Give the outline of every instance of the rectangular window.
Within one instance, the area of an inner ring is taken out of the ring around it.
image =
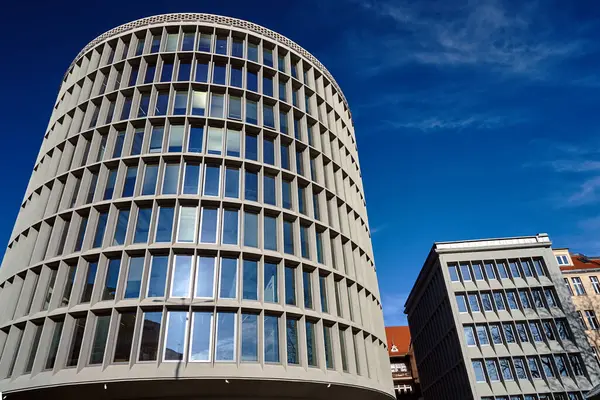
[[[207,164],[205,167],[205,176],[203,190],[203,194],[206,196],[220,196],[220,183],[221,165],[213,165]]]
[[[137,166],[127,168],[125,180],[123,189],[122,193],[122,197],[130,197],[134,195],[134,191],[136,182],[137,174]]]
[[[170,207],[160,206],[156,230],[155,242],[159,243],[164,242],[170,243],[172,240],[172,235],[174,216],[174,207]]]
[[[113,168],[108,171],[108,176],[106,185],[104,193],[103,200],[109,200],[113,198],[114,190],[117,174],[117,168]]]
[[[322,275],[319,275],[319,284],[320,294],[321,308],[322,312],[327,313],[329,312],[328,302],[327,289],[327,277]]]
[[[114,363],[125,362],[129,362],[130,358],[134,331],[135,327],[136,316],[136,312],[125,312],[120,314],[120,318],[118,327],[118,331],[113,360]]]
[[[139,298],[141,288],[142,278],[144,267],[144,256],[140,257],[134,257],[130,258],[128,273],[124,298]]]
[[[472,266],[474,275],[476,280],[483,280],[484,278],[482,266],[480,263],[473,263]]]
[[[264,48],[263,46],[263,64],[270,67],[273,67],[273,51],[272,49]]]
[[[192,164],[186,161],[184,173],[183,192],[185,194],[190,194],[197,195],[200,178],[200,164]]]
[[[148,64],[146,69],[144,81],[144,84],[152,83],[154,80],[155,75],[156,71],[156,65],[154,64]]]
[[[494,292],[493,294],[495,302],[496,308],[499,312],[500,311],[506,310],[506,306],[504,300],[504,298],[501,292]]]
[[[286,179],[282,179],[282,199],[283,207],[287,209],[292,209],[292,183]]]
[[[241,144],[241,132],[237,130],[227,129],[226,151],[226,155],[233,157],[240,157]]]
[[[192,93],[192,106],[191,104],[192,109],[191,114],[198,116],[205,116],[206,105],[207,93],[204,91],[200,91],[194,90]]]
[[[535,288],[536,289],[532,289],[531,293],[532,293],[534,303],[536,308],[545,308],[545,306],[541,289]]]
[[[110,315],[97,315],[96,318],[96,322],[93,343],[92,341],[92,346],[89,363],[90,365],[103,364],[106,347],[111,317]]]
[[[86,321],[86,317],[81,317],[75,318],[73,332],[71,339],[70,347],[66,366],[69,367],[77,366],[79,358],[85,327]]]
[[[195,242],[195,236],[197,216],[195,215],[197,214],[196,207],[190,207],[180,206],[179,213],[179,220],[177,238],[177,242],[190,243]]]
[[[487,330],[485,326],[477,326],[476,328],[478,340],[480,345],[482,346],[489,345],[489,340]]]
[[[258,247],[258,214],[248,211],[244,211],[244,246],[253,247]]]
[[[199,153],[203,151],[203,144],[204,130],[203,126],[190,126],[190,132],[188,140],[188,152],[194,152]]]
[[[532,322],[529,322],[529,327],[534,341],[537,342],[542,342],[543,340],[540,329],[539,323],[534,321],[530,321]]]
[[[579,277],[571,277],[575,291],[578,296],[585,295],[586,293],[585,289],[581,280]]]
[[[524,275],[527,277],[533,277],[533,272],[531,266],[531,264],[529,260],[521,260],[521,265],[523,269]]]
[[[235,347],[236,339],[236,313],[232,312],[217,312],[217,319],[216,341],[215,360],[218,361],[234,361],[236,354],[236,345]]]
[[[460,313],[464,313],[468,312],[468,310],[465,296],[463,295],[455,295],[455,297],[457,304],[458,309]]]
[[[465,339],[467,346],[475,346],[477,345],[474,333],[473,328],[472,326],[464,326],[463,328]]]
[[[231,167],[226,167],[225,172],[225,192],[223,196],[231,198],[239,198],[239,191],[240,169]]]
[[[67,279],[64,287],[63,292],[61,303],[61,306],[67,306],[69,303],[70,298],[74,282],[76,271],[76,266],[69,266],[68,269],[67,275]]]
[[[529,370],[533,379],[541,379],[541,373],[539,369],[539,365],[536,357],[530,356],[532,357],[527,357],[529,368]]]
[[[244,43],[243,39],[233,38],[232,47],[232,56],[241,58],[242,56],[243,58],[244,48]]]
[[[305,325],[306,331],[306,340],[307,360],[309,366],[318,367],[318,357],[317,353],[316,340],[315,323],[307,320]]]
[[[186,311],[169,311],[167,314],[167,325],[165,345],[163,359],[166,361],[182,361],[185,351],[185,345],[187,328],[188,312]]]
[[[170,82],[172,79],[174,65],[172,61],[164,61],[162,67],[161,75],[160,80],[162,82]]]
[[[50,269],[50,274],[48,284],[46,288],[46,292],[44,296],[44,302],[42,306],[42,311],[43,311],[47,310],[51,301],[54,290],[54,288],[56,281],[57,273],[57,269]]]
[[[600,329],[600,325],[599,324],[594,310],[585,310],[585,316],[588,323],[589,328],[592,330],[596,330]]]
[[[142,190],[142,195],[154,195],[156,192],[156,188],[158,173],[158,165],[147,164],[145,169],[144,180]]]
[[[177,194],[179,173],[179,167],[180,167],[179,163],[166,163],[165,166],[163,180],[162,190],[162,194]]]
[[[503,326],[505,338],[507,343],[516,343],[516,340],[513,327],[512,324],[506,323]]]
[[[270,315],[264,315],[264,349],[265,353],[264,355],[264,359],[266,363],[276,363],[280,362],[279,351],[279,317]]]
[[[224,209],[223,212],[223,226],[222,233],[223,231],[222,242],[223,244],[238,245],[238,210]]]
[[[549,377],[554,377],[555,375],[552,359],[550,356],[540,356],[541,361],[545,376],[548,378]]]
[[[165,130],[165,126],[152,126],[152,133],[150,137],[150,153],[162,153],[162,143]]]
[[[183,148],[184,129],[184,125],[171,125],[169,131],[170,131],[169,135],[168,152],[181,152]]]
[[[222,257],[221,262],[220,277],[219,298],[224,298],[233,299],[237,298],[237,258],[228,258]]]
[[[212,34],[202,33],[201,33],[198,48],[199,51],[206,52],[211,52]]]
[[[288,364],[297,365],[300,363],[298,347],[298,320],[288,317],[286,319],[286,340],[287,360]]]
[[[287,266],[284,268],[285,272],[285,303],[289,305],[296,305],[296,285],[295,280],[296,282],[295,273],[296,269],[293,267],[289,267]]]
[[[472,281],[472,279],[469,265],[467,264],[461,264],[460,267],[460,269],[463,281]]]
[[[128,223],[129,221],[130,209],[120,209],[118,213],[117,222],[113,239],[113,245],[121,245],[125,244]]]
[[[241,97],[230,95],[229,98],[229,102],[228,117],[231,119],[240,120],[241,122],[242,118],[242,108]]]
[[[312,294],[312,289],[311,272],[307,271],[303,271],[303,285],[304,303],[304,307],[308,309],[312,309],[313,307]]]
[[[208,80],[208,73],[209,67],[208,62],[203,61],[199,60],[196,65],[196,75],[195,80],[198,82],[207,82]]]
[[[101,300],[114,300],[115,298],[117,287],[120,270],[121,262],[121,258],[112,258],[114,259],[109,259],[107,267],[104,285],[102,296]]]
[[[234,87],[243,88],[243,67],[239,67],[235,66],[232,65],[230,71],[230,85]]]
[[[300,241],[301,251],[302,257],[306,258],[310,258],[309,246],[308,237],[308,233],[309,227],[302,225],[300,225]]]
[[[191,62],[189,61],[186,62],[182,60],[179,65],[178,71],[178,75],[177,80],[180,81],[189,81],[190,79],[191,67]]]
[[[263,125],[275,129],[274,109],[272,105],[267,104],[263,103]]]
[[[316,251],[317,257],[317,262],[323,264],[325,263],[324,259],[323,246],[323,242],[322,238],[323,234],[322,232],[316,231],[315,241],[316,247],[317,253]]]
[[[172,281],[171,288],[171,297],[177,297],[186,298],[190,296],[192,266],[192,256],[186,255],[175,255]]]
[[[153,312],[144,312],[140,346],[138,360],[141,361],[156,361],[158,356],[159,343],[162,320],[162,311],[155,311]]]
[[[509,267],[513,278],[521,277],[520,271],[517,260],[510,260],[509,263]]]
[[[294,254],[294,223],[290,221],[285,220],[283,221],[284,243],[284,252],[287,254]]]
[[[525,290],[519,290],[519,295],[521,302],[522,307],[525,309],[531,309],[531,303],[530,298],[527,291]]]
[[[168,91],[158,91],[156,99],[156,103],[154,113],[155,116],[159,116],[166,115],[168,106],[169,95]]]
[[[573,372],[574,376],[582,376],[585,374],[584,369],[584,367],[580,357],[578,354],[569,354],[569,358]]]
[[[519,337],[519,339],[522,343],[529,342],[529,337],[527,331],[526,324],[524,323],[519,323],[519,321],[516,325],[517,333]]]
[[[535,270],[538,277],[541,276],[546,276],[545,269],[545,267],[542,259],[534,259],[533,261]]]
[[[262,86],[263,91],[263,95],[273,97],[273,81],[272,77],[267,76],[263,76],[263,88]]]
[[[147,243],[151,218],[152,216],[152,207],[142,207],[144,208],[139,208],[138,213],[135,230],[134,243]]]
[[[497,364],[495,360],[486,360],[485,363],[488,376],[491,382],[498,381],[500,380]]]
[[[458,274],[458,270],[456,265],[455,264],[451,264],[449,265],[448,266],[448,271],[452,282],[459,282],[460,280],[460,278]]]
[[[257,136],[246,134],[245,158],[249,159],[250,160],[257,161],[258,159],[258,140]]]
[[[149,279],[147,297],[164,297],[165,293],[166,280],[167,276],[168,264],[168,256],[152,256],[150,276]]]
[[[215,265],[215,257],[202,256],[198,256],[197,259],[196,286],[196,290],[195,297],[202,298],[214,298]]]
[[[64,321],[54,321],[54,327],[48,355],[46,360],[45,367],[46,370],[54,368],[62,333]]]
[[[329,326],[324,325],[323,328],[324,341],[324,345],[326,364],[327,369],[334,369],[333,352],[332,335],[331,330],[333,329]]]
[[[497,262],[497,266],[499,275],[501,279],[508,279],[508,271],[504,262]]]
[[[181,49],[183,51],[193,51],[194,49],[195,32],[184,32],[183,37]]]
[[[217,231],[218,209],[214,208],[202,207],[202,223],[200,231],[200,243],[216,243],[217,237]]]
[[[276,189],[275,191],[276,183],[276,177],[266,174],[264,175],[263,192],[263,201],[267,204],[272,205],[276,205]]]
[[[264,248],[267,250],[272,250],[277,251],[277,244],[278,240],[277,229],[277,218],[266,215],[264,217]]]
[[[519,306],[517,300],[516,292],[513,290],[508,290],[510,291],[506,291],[506,295],[509,307],[512,310],[518,310]]]
[[[225,85],[226,83],[226,66],[227,65],[214,63],[213,66],[213,76],[212,74],[213,83],[218,84]]]
[[[194,361],[207,362],[211,360],[212,335],[213,313],[211,312],[193,312],[192,325],[192,336],[190,354],[190,361]]]
[[[222,118],[224,117],[224,95],[215,93],[212,93],[211,96],[210,111],[210,115],[211,117]]]
[[[277,264],[268,263],[264,263],[264,302],[278,303],[278,268]]]
[[[258,314],[242,313],[241,320],[241,362],[247,362],[258,361]]]
[[[41,336],[43,325],[34,325],[34,333],[33,338],[28,357],[27,362],[24,373],[31,373],[35,359],[39,345],[39,343]]]
[[[243,300],[258,300],[258,265],[257,261],[251,260],[243,260]]]
[[[91,301],[91,297],[93,292],[93,289],[97,271],[97,262],[90,262],[88,264],[85,281],[80,303],[87,303]]]

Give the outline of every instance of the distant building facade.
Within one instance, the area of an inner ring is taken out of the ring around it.
[[[410,331],[408,326],[391,326],[385,328],[390,359],[391,370],[394,387],[397,399],[407,400],[420,399],[421,395],[418,373],[414,360],[414,356],[411,346]]]
[[[438,243],[434,244],[410,294],[405,307],[410,328],[412,344],[424,399],[531,400],[580,400],[599,380],[599,370],[562,278],[548,235],[540,234],[536,236]]]
[[[586,334],[597,359],[600,359],[600,325],[599,321],[600,315],[600,257],[590,257],[580,254],[570,253],[568,249],[557,249],[553,251],[564,278],[564,282],[569,291],[578,316],[585,329]]]

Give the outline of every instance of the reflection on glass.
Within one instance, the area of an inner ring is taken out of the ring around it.
[[[213,316],[212,312],[194,312],[193,315],[192,335],[190,355],[190,361],[211,361],[211,340],[212,322]]]
[[[253,361],[258,361],[258,315],[254,314],[242,313],[241,332],[241,360],[246,362]]]
[[[179,361],[183,360],[188,315],[188,311],[168,311],[168,317],[167,328],[165,345],[164,356],[164,361]]]
[[[143,321],[139,354],[138,361],[153,361],[157,360],[162,317],[162,311],[156,312],[144,312]]]
[[[235,331],[236,313],[230,312],[217,312],[217,319],[216,343],[215,360],[218,361],[235,361]]]
[[[236,298],[237,288],[237,259],[231,258],[221,258],[221,268],[220,281],[219,298]]]
[[[173,278],[171,292],[171,297],[189,297],[190,293],[192,264],[192,256],[184,255],[175,255],[175,266],[173,270]]]

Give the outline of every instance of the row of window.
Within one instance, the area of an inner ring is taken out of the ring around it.
[[[491,344],[498,345],[520,343],[539,343],[559,340],[563,341],[572,340],[572,334],[568,325],[565,319],[558,319],[554,320],[535,320],[469,325],[463,327],[466,345],[483,347]]]
[[[578,313],[579,319],[583,326],[585,330],[600,330],[600,323],[599,323],[594,310],[586,310],[582,311],[577,311]],[[583,317],[585,313],[585,318]]]
[[[527,288],[516,290],[496,290],[488,292],[468,293],[465,294],[461,293],[455,295],[456,300],[459,312],[462,313],[472,312],[470,313],[481,312],[504,311],[508,310],[545,309],[560,307],[554,287],[547,287],[545,288]]]
[[[60,369],[81,365],[90,366],[107,363],[154,362],[238,362],[282,363],[293,366],[321,367],[321,353],[324,360],[324,368],[350,372],[348,359],[353,353],[357,374],[368,374],[368,361],[371,356],[364,346],[371,346],[371,338],[363,335],[361,331],[354,332],[349,328],[306,317],[255,312],[247,310],[241,311],[199,308],[186,311],[159,308],[108,313],[100,311],[86,315],[74,315],[29,323],[26,329],[33,329],[32,341],[26,354],[21,354],[24,329],[13,325],[9,333],[16,336],[16,346],[3,352],[10,360],[7,377],[12,377],[17,357],[26,357],[23,373],[31,373],[37,357],[41,357],[37,364],[40,371]],[[47,348],[39,347],[43,329],[51,330],[51,340]],[[68,348],[65,363],[62,367],[56,364],[61,346]],[[80,353],[86,340],[90,342],[89,354]],[[336,365],[335,352],[340,353],[341,365]],[[353,346],[353,351],[349,352],[348,345]],[[138,348],[133,347],[133,343],[139,343]]]
[[[145,43],[145,37],[135,36],[131,37],[135,43],[135,51],[129,52],[129,37],[122,38],[117,50],[116,40],[111,44],[98,48],[96,52],[102,52],[101,63],[96,58],[92,59],[89,52],[85,59],[79,62],[77,68],[86,68],[90,73],[100,64],[104,66],[110,65],[116,61],[147,54],[158,53],[159,51],[172,52],[182,51],[187,52],[197,51],[207,53],[214,53],[218,55],[235,57],[232,61],[237,62],[235,58],[244,58],[251,62],[260,63],[270,68],[275,68],[274,59],[277,60],[277,71],[288,75],[319,93],[323,97],[334,97],[339,102],[336,91],[322,75],[305,62],[301,62],[300,58],[280,47],[275,50],[276,45],[263,41],[264,46],[260,45],[261,39],[254,37],[249,37],[247,42],[242,38],[217,35],[214,44],[212,34],[184,32],[179,39],[176,34],[167,34],[161,46],[161,35],[152,34],[151,43]],[[343,103],[344,109],[347,113],[344,101]],[[234,31],[233,35],[238,36]]]
[[[571,280],[573,285],[572,287],[570,284],[568,278],[564,278],[564,282],[568,289],[571,296],[582,296],[587,294],[586,290],[580,277],[572,277]],[[597,276],[589,276],[590,282],[595,294],[600,294],[600,282]],[[573,287],[576,289],[573,292]]]
[[[146,256],[138,251],[123,257],[112,254],[108,259],[65,264],[61,267],[45,267],[42,271],[30,272],[26,281],[13,282],[19,289],[11,303],[15,307],[4,316],[8,319],[29,315],[31,311],[43,311],[80,304],[126,299],[158,299],[162,298],[221,299],[256,301],[294,306],[309,310],[316,310],[363,324],[363,315],[375,299],[368,291],[352,281],[327,271],[306,267],[302,267],[275,259],[252,257],[246,254],[242,259],[232,253],[218,257],[210,251],[194,255],[190,253],[176,253],[170,256],[162,252]]]
[[[481,360],[472,360],[472,364],[475,374],[476,382],[492,382],[522,380],[530,380],[569,377],[585,376],[585,368],[582,360],[579,354],[551,354],[545,355],[523,357],[501,358],[497,359],[493,358]]]
[[[547,270],[541,257],[532,259],[522,259],[478,261],[455,263],[449,263],[448,266],[450,277],[452,282],[467,282],[481,280],[512,279],[526,277],[532,278],[533,277],[548,276]]]

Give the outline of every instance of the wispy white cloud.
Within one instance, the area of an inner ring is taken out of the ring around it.
[[[361,49],[371,49],[374,62],[365,70],[372,75],[411,62],[422,64],[446,66],[468,66],[483,65],[501,72],[518,74],[536,78],[545,78],[547,65],[582,53],[587,42],[570,38],[558,39],[552,24],[542,18],[544,9],[535,2],[517,2],[518,7],[510,6],[501,0],[419,1],[410,2],[402,0],[351,0],[371,16],[392,24],[395,31],[387,36],[349,36],[351,46],[359,45]]]
[[[573,193],[565,198],[564,206],[577,206],[584,205],[597,202],[600,200],[600,175],[595,177],[591,178],[584,181],[580,184],[578,189]]]
[[[389,224],[385,223],[383,224],[382,224],[372,227],[370,230],[371,235],[374,235],[380,233],[386,229],[387,229],[388,225]]]
[[[383,309],[384,319],[386,326],[401,325],[406,325],[407,323],[406,315],[404,313],[404,305],[408,297],[408,293],[383,293],[382,296],[382,305]]]
[[[419,119],[418,116],[411,116],[411,119],[407,118],[404,120],[384,120],[383,123],[391,128],[398,128],[415,129],[424,132],[431,132],[441,130],[462,130],[467,128],[486,129],[492,129],[507,125],[515,122],[506,117],[500,116],[478,115],[472,115],[463,117],[457,116],[457,117],[438,115],[427,117],[424,119]]]

